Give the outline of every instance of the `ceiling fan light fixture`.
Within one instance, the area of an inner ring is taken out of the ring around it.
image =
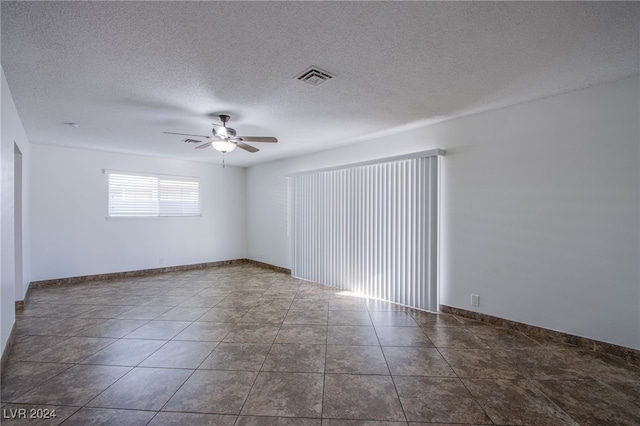
[[[216,150],[223,153],[227,153],[232,151],[236,148],[236,144],[227,140],[221,140],[217,141],[212,141],[211,146]]]
[[[201,135],[170,132],[163,132],[166,134],[195,137],[203,139],[208,139],[209,141],[205,143],[201,140],[186,138],[182,142],[188,142],[201,143],[194,149],[204,149],[210,147],[223,154],[223,168],[224,166],[224,154],[231,152],[237,147],[250,153],[254,153],[260,150],[244,142],[257,142],[274,143],[278,142],[277,138],[264,136],[236,136],[236,132],[234,128],[226,127],[226,124],[229,120],[230,116],[221,114],[219,117],[223,125],[213,123],[212,136]]]

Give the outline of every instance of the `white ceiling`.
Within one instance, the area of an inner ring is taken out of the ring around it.
[[[639,74],[640,3],[634,2],[321,2],[15,2],[1,1],[1,62],[30,142],[220,163],[222,155],[212,150],[198,150],[163,131],[209,135],[215,113],[229,113],[232,118],[230,124],[240,135],[276,136],[279,144],[252,144],[262,150],[254,155],[239,149],[227,155],[227,164],[245,166],[351,143],[448,118],[518,103]],[[305,84],[293,78],[312,64],[337,76],[317,87]],[[78,129],[63,124],[67,122],[79,123]]]

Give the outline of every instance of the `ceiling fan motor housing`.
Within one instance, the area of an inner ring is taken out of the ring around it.
[[[235,129],[224,127],[220,130],[216,131],[216,127],[212,128],[212,133],[214,137],[223,138],[221,139],[226,139],[237,136],[236,135],[236,133]]]

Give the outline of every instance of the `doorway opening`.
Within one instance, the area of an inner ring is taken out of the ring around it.
[[[23,213],[22,209],[23,199],[23,156],[18,146],[14,142],[14,234],[15,278],[15,293],[16,307],[24,307],[24,292],[23,261]]]

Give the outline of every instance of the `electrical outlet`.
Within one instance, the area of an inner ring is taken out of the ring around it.
[[[479,295],[476,295],[472,294],[471,297],[471,306],[479,306]]]

